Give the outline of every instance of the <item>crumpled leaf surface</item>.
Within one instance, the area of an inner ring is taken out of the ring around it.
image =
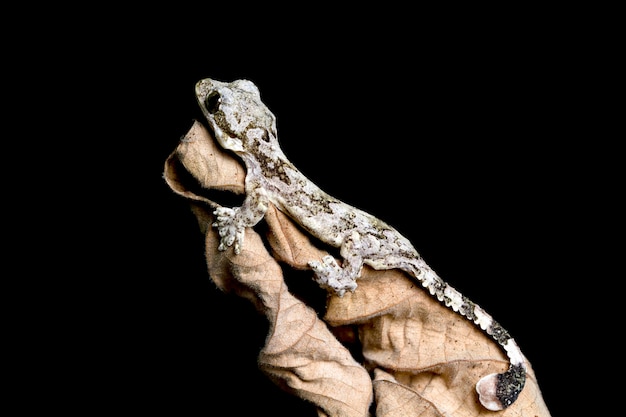
[[[237,256],[232,249],[218,252],[219,237],[213,226],[213,209],[219,205],[189,180],[197,181],[203,190],[244,194],[245,169],[239,160],[222,150],[202,124],[196,121],[165,163],[164,178],[173,191],[188,199],[206,240],[206,258],[209,276],[222,291],[234,293],[251,301],[269,322],[270,332],[258,359],[259,368],[280,387],[315,405],[319,416],[370,417],[443,416],[474,417],[482,416],[533,417],[550,417],[531,367],[524,389],[515,403],[506,410],[495,412],[484,409],[477,400],[475,384],[485,374],[507,370],[508,360],[498,346],[469,321],[441,305],[404,273],[397,270],[377,271],[365,266],[357,290],[340,297],[328,293],[327,308],[322,321],[314,309],[290,293],[283,276],[283,268],[309,270],[307,262],[327,254],[285,215],[271,205],[266,215],[267,233],[264,237],[247,228],[243,251]],[[351,338],[359,340],[365,363],[357,362],[343,343]]]

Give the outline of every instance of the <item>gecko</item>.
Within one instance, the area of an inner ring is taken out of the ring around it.
[[[330,254],[308,262],[318,284],[342,296],[348,291],[355,292],[363,266],[367,265],[376,270],[401,269],[415,279],[433,296],[447,307],[471,321],[492,338],[505,352],[509,359],[509,368],[505,372],[486,375],[477,382],[476,389],[480,402],[486,409],[494,411],[505,409],[514,403],[525,385],[527,368],[525,357],[511,335],[483,309],[444,281],[430,268],[408,239],[387,223],[326,193],[297,169],[288,159],[282,150],[278,141],[275,116],[262,101],[258,87],[251,81],[242,79],[226,82],[206,78],[198,81],[195,86],[196,99],[219,146],[237,155],[245,165],[245,197],[239,207],[219,207],[214,210],[215,221],[212,225],[220,235],[219,251],[225,251],[231,246],[236,254],[240,254],[244,244],[244,231],[262,220],[271,203],[317,239],[337,249],[341,258],[340,263]]]

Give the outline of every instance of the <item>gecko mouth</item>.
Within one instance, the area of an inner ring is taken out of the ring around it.
[[[223,146],[221,142],[222,136],[230,136],[220,129],[220,132],[216,132],[214,120],[210,120],[215,118],[215,115],[208,112],[204,104],[198,98],[199,104],[196,108],[195,114],[193,119],[199,122],[206,128],[210,135],[212,140]]]
[[[217,140],[217,136],[214,128],[213,125],[203,113],[202,118],[198,119],[201,120],[203,125],[205,126],[208,131],[210,135],[212,140],[220,142]]]

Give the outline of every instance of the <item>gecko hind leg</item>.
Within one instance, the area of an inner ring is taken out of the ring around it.
[[[364,259],[368,259],[372,256],[379,256],[380,244],[376,239],[367,234],[362,235],[355,231],[346,236],[340,248],[339,253],[342,259],[340,267],[335,258],[330,255],[323,256],[322,261],[310,261],[309,266],[315,271],[315,280],[324,287],[331,288],[341,297],[348,291],[354,291],[357,286],[356,280],[360,277],[363,266]]]
[[[346,291],[354,291],[357,287],[356,281],[360,276],[363,264],[363,255],[360,236],[355,231],[345,239],[341,247],[340,252],[342,260],[341,267],[333,256],[329,255],[324,256],[321,261],[310,261],[309,266],[314,270],[316,282],[322,286],[333,289],[340,297],[344,295]]]
[[[324,287],[331,288],[341,297],[345,294],[346,291],[353,291],[357,288],[356,279],[352,277],[339,265],[334,257],[330,255],[325,255],[321,261],[310,261],[309,265],[314,271],[314,278],[318,284]]]

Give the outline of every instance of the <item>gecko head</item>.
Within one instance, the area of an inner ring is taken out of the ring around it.
[[[253,152],[260,142],[276,142],[276,136],[275,117],[264,104],[261,100],[259,90],[255,84],[247,80],[238,80],[228,83],[206,78],[197,82],[195,88],[197,101],[216,139],[223,148],[241,153]]]

